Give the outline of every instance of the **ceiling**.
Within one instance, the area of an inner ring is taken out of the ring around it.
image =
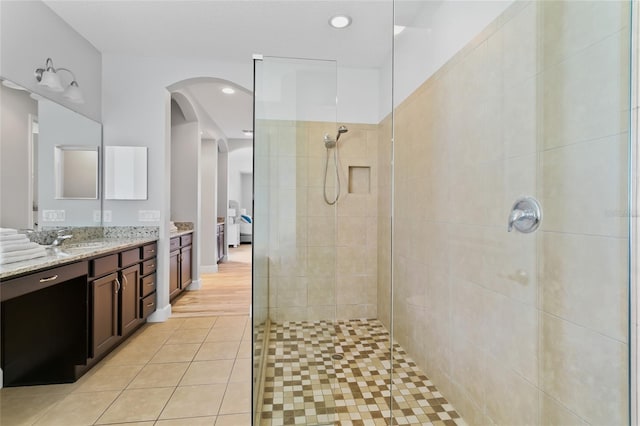
[[[255,52],[263,55],[337,60],[342,67],[378,68],[387,60],[391,47],[391,32],[393,28],[393,2],[389,0],[335,0],[331,1],[303,0],[276,1],[268,0],[202,0],[144,1],[44,0],[49,7],[102,53],[183,58],[210,58],[233,61],[249,61]],[[248,137],[239,133],[246,125],[240,123],[251,122],[251,96],[220,96],[219,87],[212,83],[198,83],[188,88],[188,96],[203,107],[198,112],[214,122],[227,139]],[[396,7],[396,22],[408,26],[421,9],[431,1],[400,0],[403,7]],[[342,30],[336,30],[328,25],[329,18],[336,14],[348,14],[353,20],[352,26]]]

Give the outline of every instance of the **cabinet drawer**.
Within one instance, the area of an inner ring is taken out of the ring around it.
[[[144,262],[142,265],[142,275],[146,275],[151,273],[155,271],[156,269],[156,259],[154,258]]]
[[[23,277],[2,281],[0,294],[2,302],[32,292],[76,278],[87,274],[87,262],[85,261],[33,273]]]
[[[142,297],[145,297],[156,290],[156,274],[152,274],[150,275],[145,277],[141,279],[141,288],[140,293]]]
[[[173,251],[177,250],[180,246],[180,237],[170,238],[170,252]]]
[[[140,248],[128,250],[120,253],[120,266],[125,267],[131,265],[140,261]]]
[[[141,304],[140,308],[141,318],[144,319],[146,318],[156,310],[156,305],[155,300],[156,294],[154,293],[147,296],[140,300],[140,304]]]
[[[149,244],[142,247],[142,259],[148,259],[148,258],[156,256],[157,252],[157,244],[155,243],[151,243],[153,244]]]
[[[181,243],[180,245],[182,246],[189,245],[192,243],[192,234],[187,234],[189,235],[184,235],[180,237]]]
[[[90,261],[90,268],[91,276],[94,277],[105,275],[109,273],[114,272],[118,269],[118,254],[113,254],[98,258]]]

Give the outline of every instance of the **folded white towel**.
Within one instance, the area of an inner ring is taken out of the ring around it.
[[[6,241],[0,241],[0,247],[6,247],[16,245],[21,245],[26,244],[30,242],[28,238],[26,239],[18,239]]]
[[[28,238],[25,234],[9,234],[5,235],[0,235],[0,243],[8,241],[23,240],[29,241]]]
[[[0,228],[0,235],[7,235],[16,234],[17,232],[17,230],[16,229],[8,228]]]
[[[32,247],[25,250],[16,251],[10,252],[4,252],[0,253],[0,257],[4,258],[8,258],[19,257],[25,255],[37,253],[41,251],[46,251],[44,247],[41,246],[36,244],[36,247]]]
[[[34,249],[32,248],[40,247],[40,245],[34,242],[23,242],[17,241],[16,243],[6,244],[0,244],[0,253],[6,253],[18,251],[23,250]]]
[[[0,264],[4,264],[18,262],[32,259],[40,257],[46,256],[46,251],[44,247],[40,246],[33,249],[15,252],[11,252],[12,256],[6,253],[0,253]]]

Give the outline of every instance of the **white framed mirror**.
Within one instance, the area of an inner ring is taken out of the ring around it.
[[[98,199],[99,165],[99,147],[75,146],[57,145],[54,152],[55,176],[56,181],[55,188],[55,193],[56,199]]]
[[[2,163],[0,170],[0,227],[41,230],[49,227],[70,226],[98,226],[102,224],[101,216],[102,204],[100,190],[102,178],[102,159],[98,156],[96,186],[87,197],[63,196],[56,188],[57,184],[55,158],[57,146],[74,146],[100,153],[102,141],[102,124],[45,98],[34,94],[14,83],[0,77],[0,114],[2,121],[0,128],[0,156]]]
[[[147,147],[125,146],[106,146],[104,154],[105,186],[105,199],[110,200],[147,200]]]

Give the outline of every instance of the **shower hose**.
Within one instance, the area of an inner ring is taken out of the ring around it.
[[[335,145],[334,157],[334,161],[336,174],[336,179],[337,189],[335,197],[332,201],[328,199],[327,192],[327,180],[329,160],[329,147],[326,148],[326,156],[324,178],[324,188],[323,193],[325,202],[330,205],[335,205],[338,200],[341,191],[339,173],[338,166],[339,162],[338,149],[337,142]]]

